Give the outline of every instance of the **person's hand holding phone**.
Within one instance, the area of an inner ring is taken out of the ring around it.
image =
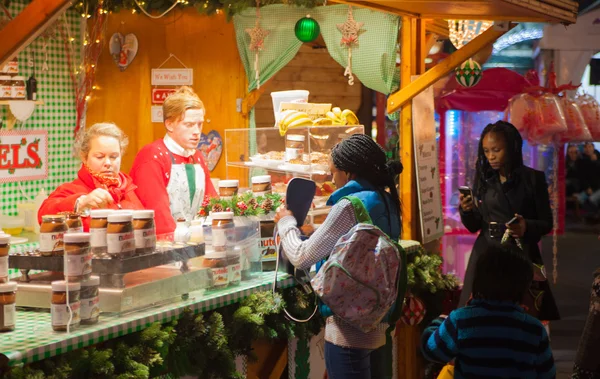
[[[524,235],[526,231],[526,224],[525,220],[522,215],[515,214],[515,217],[510,221],[506,224],[507,228],[509,229],[512,237],[517,238],[522,238]]]
[[[474,208],[474,204],[473,197],[470,195],[465,195],[462,193],[460,193],[459,197],[461,209],[465,212],[469,212],[473,210]]]

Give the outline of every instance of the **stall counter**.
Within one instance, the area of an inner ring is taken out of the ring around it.
[[[32,363],[38,361],[115,338],[140,331],[157,322],[166,323],[178,319],[187,307],[196,313],[202,313],[239,302],[253,293],[271,289],[274,277],[274,272],[261,273],[261,277],[251,281],[243,282],[239,285],[220,290],[190,292],[188,299],[123,315],[113,314],[102,314],[98,324],[87,326],[81,326],[71,333],[57,332],[52,330],[49,311],[17,310],[16,329],[12,332],[0,334],[0,365],[9,366]],[[286,274],[278,274],[279,288],[287,288],[294,285],[294,280]]]

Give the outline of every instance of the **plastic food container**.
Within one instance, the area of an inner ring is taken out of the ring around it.
[[[4,232],[13,236],[21,235],[25,226],[25,218],[17,216],[13,216],[1,215],[0,218],[0,227]]]

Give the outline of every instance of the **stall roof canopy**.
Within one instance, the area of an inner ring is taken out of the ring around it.
[[[578,2],[570,0],[435,0],[386,0],[362,1],[332,0],[332,2],[349,4],[407,16],[418,17],[428,19],[464,19],[503,20],[521,22],[531,21],[536,22],[548,22],[575,23],[578,9]]]

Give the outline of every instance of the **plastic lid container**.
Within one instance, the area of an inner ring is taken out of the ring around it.
[[[15,282],[6,282],[8,283],[0,284],[0,293],[12,292],[16,292],[17,290],[17,283]]]
[[[99,286],[100,282],[100,278],[97,276],[92,276],[88,279],[81,282],[81,287]]]
[[[133,212],[133,219],[145,219],[154,218],[155,212],[154,210],[138,210]]]
[[[131,222],[133,218],[133,214],[130,212],[114,212],[107,216],[108,222],[113,223],[127,222]]]
[[[24,227],[25,223],[25,222],[24,218],[16,216],[12,216],[2,215],[0,217],[0,227],[5,228],[19,228]]]
[[[213,221],[214,220],[233,220],[234,216],[234,212],[211,212],[210,215]]]
[[[65,233],[63,237],[64,244],[65,243],[82,243],[89,242],[90,240],[90,233],[84,232],[78,232],[74,233]]]
[[[269,175],[264,175],[260,176],[255,176],[251,178],[251,182],[254,184],[271,183],[271,176]]]
[[[304,142],[306,138],[306,136],[302,135],[288,134],[286,138],[287,140],[300,142]]]
[[[43,216],[42,217],[42,221],[53,221],[58,220],[64,222],[66,219],[67,218],[63,215],[45,215]]]
[[[223,180],[219,181],[219,187],[238,187],[239,185],[239,180]]]
[[[9,234],[1,233],[0,234],[0,244],[2,245],[9,244],[11,236]]]
[[[228,253],[219,251],[220,252],[212,251],[206,251],[204,258],[215,259],[223,259],[227,258],[227,254]]]
[[[81,288],[81,284],[78,282],[69,282],[67,287],[67,282],[65,281],[55,281],[51,283],[52,289],[52,291],[62,292],[66,292],[68,287],[69,292],[74,291],[79,291]]]
[[[106,218],[111,214],[115,211],[114,210],[108,209],[98,209],[94,210],[91,210],[90,213],[90,217],[93,218]]]

